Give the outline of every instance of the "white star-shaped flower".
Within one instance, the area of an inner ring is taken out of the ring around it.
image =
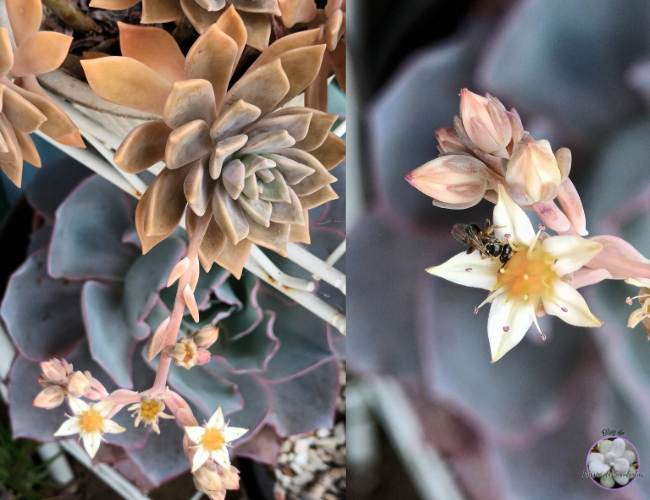
[[[496,258],[482,258],[478,251],[467,255],[464,251],[443,264],[426,270],[430,273],[461,285],[491,290],[483,304],[492,302],[488,323],[488,334],[493,362],[497,360],[521,341],[533,322],[537,325],[536,312],[542,310],[558,317],[571,325],[587,327],[596,327],[603,324],[591,312],[579,292],[563,279],[583,267],[602,249],[603,244],[572,235],[549,237],[541,241],[524,211],[513,201],[503,188],[499,185],[499,199],[493,214],[496,237],[512,246],[514,251],[509,261],[504,265]]]
[[[83,441],[84,446],[90,457],[94,457],[98,449],[104,433],[120,433],[126,430],[113,421],[106,418],[110,412],[114,403],[111,401],[102,401],[98,403],[88,404],[82,400],[69,396],[69,405],[74,415],[69,417],[55,433],[54,436],[66,436],[75,434],[79,434]]]
[[[200,467],[210,458],[220,465],[228,469],[230,468],[230,461],[227,447],[230,446],[230,442],[240,437],[248,431],[248,429],[229,427],[224,421],[223,415],[220,406],[209,421],[202,426],[184,427],[188,437],[196,445],[191,448],[194,452],[194,456],[192,460],[192,472],[194,472]]]

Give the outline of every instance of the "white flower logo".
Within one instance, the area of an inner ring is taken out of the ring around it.
[[[591,452],[588,457],[588,464],[589,472],[597,476],[601,485],[607,488],[612,488],[617,484],[623,486],[627,484],[637,471],[632,464],[636,462],[636,452],[625,448],[627,444],[624,439],[618,438],[612,441],[607,439],[602,440],[598,445],[599,452]]]

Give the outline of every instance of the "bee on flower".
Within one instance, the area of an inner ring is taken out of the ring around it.
[[[160,434],[158,423],[159,418],[168,419],[174,419],[174,416],[164,413],[165,405],[161,399],[157,398],[153,398],[147,395],[143,395],[140,402],[129,407],[127,410],[135,412],[131,415],[136,418],[134,424],[137,428],[142,420],[145,425],[151,425],[153,430],[158,434]]]
[[[54,436],[67,436],[76,434],[80,434],[80,439],[83,439],[83,444],[90,457],[94,457],[103,438],[103,433],[120,433],[127,430],[108,418],[114,404],[112,401],[102,401],[98,403],[88,404],[82,400],[69,395],[68,399],[69,405],[74,415],[68,417],[68,419],[54,434]]]
[[[488,320],[488,335],[493,363],[519,343],[534,322],[539,330],[536,317],[544,313],[554,315],[573,326],[594,327],[601,326],[602,322],[593,315],[581,295],[567,280],[600,252],[604,244],[572,235],[553,236],[540,239],[541,230],[536,233],[527,215],[510,197],[500,185],[498,202],[495,207],[493,216],[496,238],[508,242],[514,252],[506,264],[495,258],[483,258],[480,253],[461,253],[443,264],[427,269],[429,273],[462,285],[490,290],[488,297],[481,305],[492,303]]]

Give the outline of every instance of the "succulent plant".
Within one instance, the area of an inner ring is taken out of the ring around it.
[[[231,5],[236,8],[246,28],[247,34],[247,44],[256,49],[262,51],[268,47],[271,31],[271,15],[279,16],[281,12],[277,0],[142,0],[142,15],[141,22],[145,24],[162,23],[179,20],[183,14],[187,17],[197,31],[202,34],[222,16],[227,9],[227,5]],[[90,6],[110,10],[119,10],[132,7],[141,1],[139,0],[91,0]]]
[[[152,385],[159,359],[148,360],[148,336],[163,324],[176,295],[175,284],[166,289],[167,277],[187,246],[182,237],[175,234],[142,256],[133,221],[135,204],[123,192],[97,176],[85,178],[88,172],[73,164],[46,165],[27,192],[29,200],[48,222],[35,234],[28,259],[11,278],[0,312],[19,351],[9,377],[10,415],[14,437],[22,436],[49,442],[63,420],[63,406],[45,410],[31,405],[41,389],[34,381],[41,372],[50,382],[41,384],[74,397],[80,395],[72,390],[84,386],[84,377],[62,383],[44,361],[64,356],[71,365],[65,377],[87,372],[109,392],[119,388],[143,391]],[[212,360],[190,370],[172,365],[168,385],[184,397],[197,419],[207,419],[220,407],[232,426],[250,429],[235,447],[236,453],[272,463],[277,457],[279,437],[331,426],[338,388],[338,338],[323,321],[296,305],[285,301],[247,272],[238,280],[216,265],[207,273],[201,272],[194,292],[200,313],[200,322],[194,322],[190,314],[184,315],[180,328],[185,334],[215,323],[220,328],[218,339],[211,345]],[[124,410],[111,419],[127,431],[103,436],[111,446],[100,448],[96,460],[111,463],[145,491],[190,468],[183,447],[183,428],[168,420],[157,421],[161,435],[153,435],[148,425],[135,427]],[[214,341],[199,334],[189,337],[200,346]],[[209,470],[196,475],[200,484],[207,484]],[[146,418],[141,408],[135,410],[140,418]]]
[[[201,224],[199,258],[207,271],[214,261],[239,277],[253,242],[286,256],[286,244],[291,241],[309,242],[307,211],[337,197],[330,184],[337,179],[327,171],[340,163],[345,156],[345,142],[329,131],[337,116],[302,107],[281,108],[304,90],[317,74],[325,47],[317,44],[318,30],[305,31],[282,38],[265,50],[241,78],[227,91],[228,83],[246,42],[246,33],[240,16],[232,5],[211,27],[200,36],[184,59],[172,36],[160,29],[121,25],[121,44],[124,57],[107,57],[83,62],[88,81],[95,92],[106,100],[162,116],[165,121],[144,123],[130,133],[115,154],[115,163],[126,172],[139,173],[164,158],[166,166],[145,192],[136,209],[136,223],[145,253],[175,230],[185,213],[189,236]]]
[[[460,34],[413,56],[368,107],[369,154],[364,175],[373,179],[374,204],[351,233],[349,256],[351,327],[348,369],[361,374],[383,373],[400,377],[417,408],[425,439],[441,451],[467,499],[543,498],[604,498],[612,495],[581,476],[589,450],[607,428],[625,431],[624,437],[641,450],[650,446],[648,423],[648,345],[643,327],[627,330],[628,317],[637,306],[625,306],[625,296],[638,295],[639,289],[611,279],[584,293],[593,313],[606,323],[600,328],[585,332],[546,317],[539,324],[549,338],[543,343],[537,333],[527,335],[516,358],[493,363],[479,357],[489,348],[485,335],[485,316],[473,314],[472,306],[482,301],[485,294],[432,281],[421,271],[432,262],[442,261],[462,249],[448,236],[452,223],[480,222],[491,215],[492,205],[484,201],[460,213],[432,207],[430,197],[415,194],[402,179],[409,172],[437,156],[435,136],[458,111],[458,91],[466,86],[498,96],[503,102],[516,107],[533,137],[572,148],[572,175],[585,207],[587,229],[593,234],[604,232],[622,237],[648,257],[646,188],[649,123],[641,110],[635,88],[647,97],[648,28],[642,22],[648,5],[635,1],[624,10],[611,0],[570,2],[528,0],[514,4],[498,22],[470,18]],[[620,493],[621,497],[648,498],[649,486],[639,479]],[[381,277],[371,270],[382,268]]]
[[[36,80],[36,76],[54,70],[60,66],[67,54],[72,38],[59,33],[39,31],[42,17],[42,5],[40,0],[7,0],[6,7],[17,48],[14,52],[8,30],[0,26],[0,91],[2,95],[2,112],[0,116],[0,167],[14,184],[20,187],[22,177],[23,159],[40,168],[41,161],[37,150],[29,134],[39,130],[63,144],[81,147],[85,146],[77,128],[70,119],[48,96]]]

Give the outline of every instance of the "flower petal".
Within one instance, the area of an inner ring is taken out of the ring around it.
[[[88,411],[89,407],[87,403],[82,400],[72,396],[68,397],[68,403],[71,409],[76,416],[83,412]]]
[[[556,236],[545,239],[542,243],[543,250],[557,259],[550,268],[554,271],[561,277],[580,269],[598,254],[604,246],[600,243],[586,239],[579,236],[567,235],[563,236]]]
[[[195,443],[199,443],[206,430],[204,427],[196,426],[189,427],[184,427],[189,439]]]
[[[504,226],[495,230],[496,236],[502,240],[509,239],[517,246],[524,246],[529,247],[535,242],[536,234],[528,217],[525,213],[512,199],[506,192],[502,185],[499,185],[499,197],[498,202],[495,206],[493,216],[495,226]],[[505,237],[506,233],[510,235],[508,238]]]
[[[502,263],[498,259],[482,258],[478,252],[474,252],[470,254],[464,252],[453,257],[443,264],[426,269],[427,272],[433,275],[461,285],[490,290],[496,285],[497,281],[498,271],[502,267]]]
[[[224,439],[229,443],[237,439],[245,434],[249,429],[242,428],[230,427],[226,427],[223,431]]]
[[[171,90],[172,82],[144,64],[128,57],[115,57],[111,56],[95,59],[81,61],[89,84],[94,92],[107,101],[163,117],[165,102]]]
[[[93,409],[97,411],[103,418],[106,418],[111,411],[114,405],[114,401],[100,401],[100,402],[93,404]]]
[[[61,426],[54,434],[54,436],[66,436],[70,435],[77,434],[81,431],[80,422],[78,417],[71,417],[65,421]]]
[[[104,422],[104,432],[107,433],[121,433],[127,430],[123,427],[114,422],[115,421],[105,419]]]
[[[513,299],[508,300],[508,293],[503,293],[494,299],[490,311],[488,321],[488,336],[492,354],[492,361],[495,362],[521,341],[532,324],[535,312],[535,308],[530,301],[517,300]]]
[[[175,82],[186,78],[184,65],[186,60],[175,39],[166,31],[160,28],[139,26],[118,22],[120,47],[122,55],[139,61],[169,80]]]
[[[223,414],[220,406],[218,408],[208,421],[208,427],[215,427],[220,430],[223,428],[225,422],[224,421]]]
[[[211,454],[202,447],[198,447],[198,449],[193,459],[191,472],[194,472],[206,462]]]
[[[210,457],[216,462],[224,468],[229,469],[230,467],[230,462],[228,453],[222,449],[210,452]]]
[[[555,315],[567,323],[575,326],[590,327],[599,327],[603,323],[592,314],[580,293],[571,286],[558,278],[553,281],[550,288],[547,288],[542,295],[542,303],[547,314]]]
[[[95,455],[100,445],[101,441],[101,436],[98,431],[93,433],[87,434],[83,436],[83,443],[86,450],[90,458],[94,458]]]

